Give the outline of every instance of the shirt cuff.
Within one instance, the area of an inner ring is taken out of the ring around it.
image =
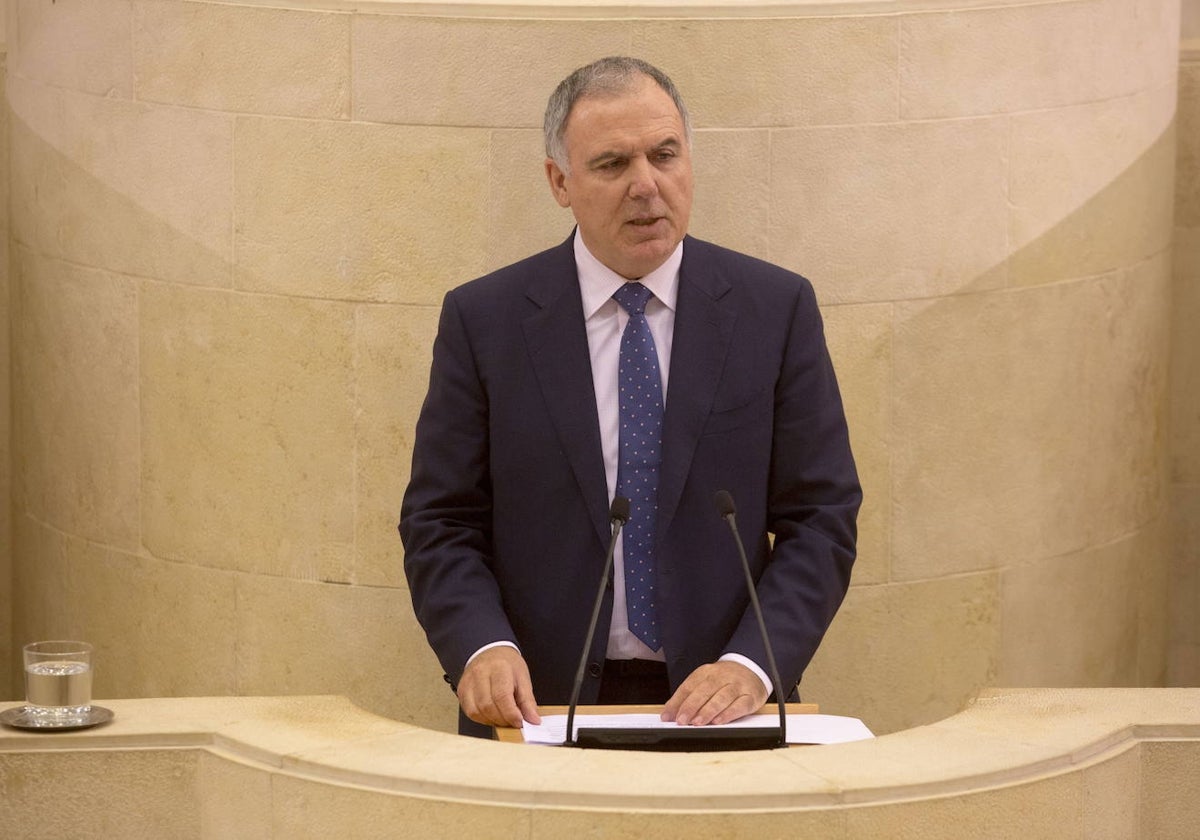
[[[734,653],[728,653],[720,656],[719,661],[731,661],[736,662],[750,669],[760,680],[766,689],[768,698],[773,691],[772,681],[763,670],[752,660],[740,654]]]
[[[477,657],[486,650],[500,646],[507,646],[519,651],[517,645],[509,641],[497,641],[483,646],[474,652],[468,659],[464,665],[464,669]]]

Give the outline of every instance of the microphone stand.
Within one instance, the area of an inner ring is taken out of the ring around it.
[[[615,496],[610,507],[610,519],[611,537],[607,548],[603,570],[572,690],[567,719],[564,746],[578,746],[573,727],[574,719],[582,684],[587,660],[594,637],[598,620],[612,568],[615,546],[622,528],[630,517],[630,502],[625,496]]]
[[[786,746],[786,715],[785,698],[775,659],[766,628],[764,619],[742,540],[735,521],[735,507],[732,497],[726,490],[717,491],[715,498],[719,513],[727,523],[735,540],[744,573],[753,610],[756,617],[766,654],[779,710],[780,747]]]

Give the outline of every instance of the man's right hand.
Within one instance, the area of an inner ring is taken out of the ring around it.
[[[525,720],[535,724],[541,724],[528,668],[523,658],[515,648],[504,645],[487,649],[473,658],[466,667],[458,685],[457,695],[464,713],[473,721],[487,725],[520,728]]]

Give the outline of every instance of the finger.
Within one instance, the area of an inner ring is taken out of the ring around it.
[[[515,698],[520,714],[525,721],[534,724],[540,724],[541,720],[536,701],[533,693],[531,681],[526,671],[518,677],[515,694]]]

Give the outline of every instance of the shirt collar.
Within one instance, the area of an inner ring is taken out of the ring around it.
[[[581,291],[585,320],[591,318],[604,305],[611,300],[613,294],[627,281],[602,263],[587,249],[577,229],[574,236],[574,253]],[[675,311],[679,280],[679,269],[682,261],[683,245],[682,240],[662,265],[639,280],[671,311]]]

